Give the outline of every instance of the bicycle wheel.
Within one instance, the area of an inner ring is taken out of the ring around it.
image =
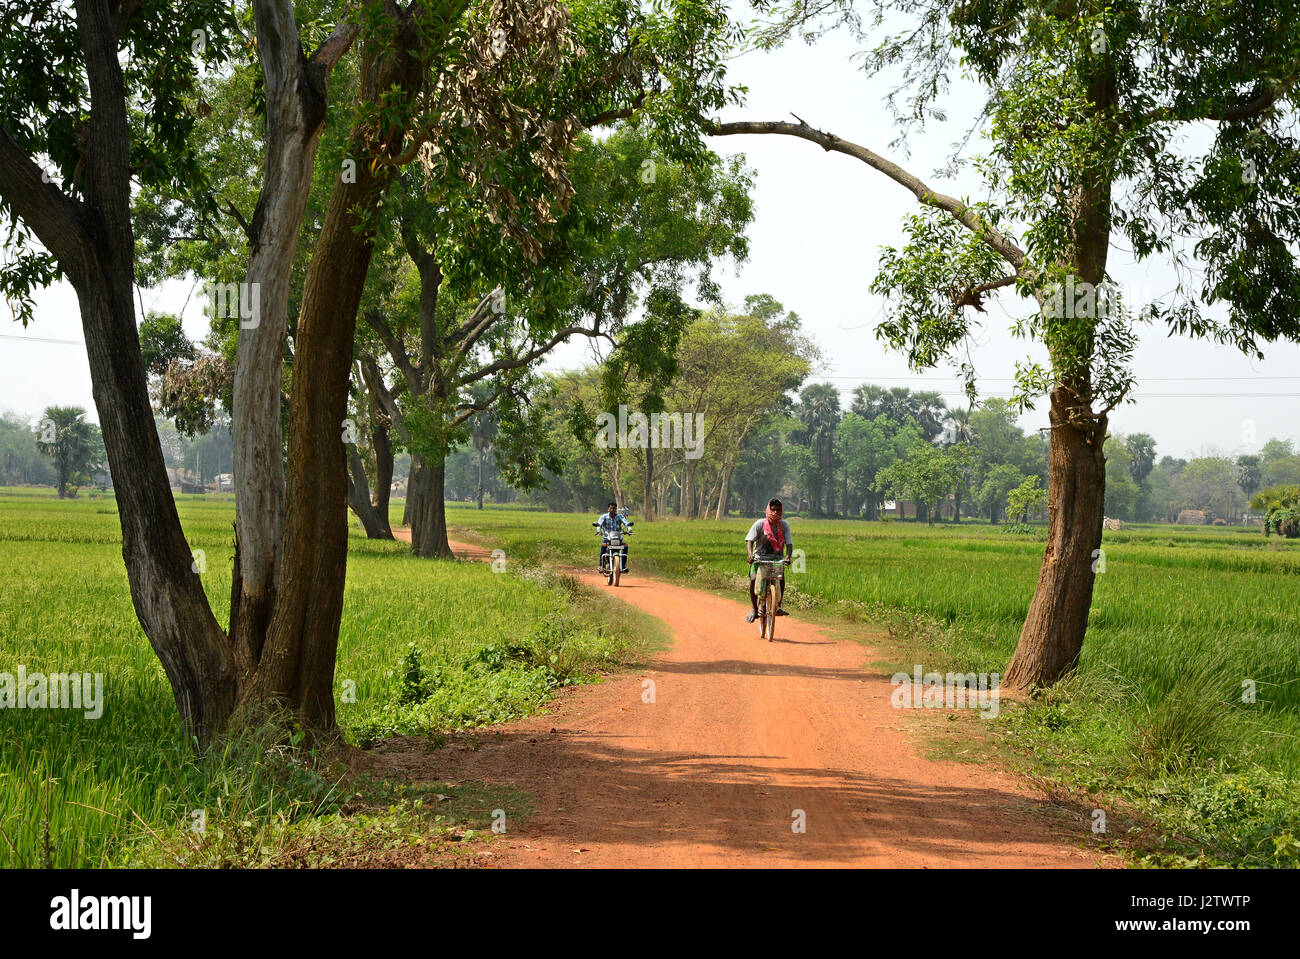
[[[765,594],[765,611],[766,639],[770,642],[775,640],[775,632],[776,612],[778,599],[777,594],[778,587],[775,581],[769,581]]]

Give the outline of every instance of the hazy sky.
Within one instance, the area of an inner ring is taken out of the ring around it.
[[[918,206],[909,192],[858,161],[790,137],[750,136],[714,139],[719,152],[744,152],[757,174],[750,261],[719,271],[726,297],[738,306],[749,293],[767,292],[798,313],[829,361],[819,376],[848,393],[861,381],[942,391],[951,405],[965,405],[957,378],[946,368],[914,374],[901,356],[885,352],[873,334],[884,304],[868,293],[880,245],[900,243],[902,218]],[[1136,357],[1137,399],[1112,413],[1112,432],[1148,432],[1156,438],[1158,455],[1190,456],[1215,449],[1229,454],[1252,451],[1273,435],[1300,440],[1300,344],[1267,346],[1265,361],[1253,361],[1230,348],[1168,336],[1162,328],[1143,328]],[[938,190],[962,197],[979,188],[971,173],[954,183],[935,176],[978,100],[969,89],[949,97],[952,122],[910,142],[910,157],[887,147],[897,133],[882,102],[888,84],[865,77],[848,59],[858,46],[843,33],[826,38],[811,48],[798,41],[775,53],[742,55],[732,63],[731,80],[749,87],[747,105],[727,111],[723,119],[789,120],[794,112],[812,124],[892,157]],[[97,421],[75,296],[65,283],[37,295],[36,321],[25,331],[0,310],[0,408],[34,417],[48,404],[83,404]],[[1015,302],[990,299],[973,355],[984,395],[1007,395],[1017,359],[1042,353],[1009,335]],[[1162,295],[1175,286],[1172,272],[1159,264],[1135,266],[1117,243],[1111,269],[1132,299]],[[146,309],[180,310],[193,283],[176,281],[142,295]],[[556,355],[546,366],[566,369],[583,363],[589,351],[576,343]],[[194,339],[205,334],[197,291],[184,311],[186,329]],[[1046,402],[1021,420],[1027,430],[1047,425]]]

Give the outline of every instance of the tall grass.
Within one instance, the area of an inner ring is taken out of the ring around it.
[[[198,758],[185,738],[168,682],[133,612],[121,552],[120,530],[112,497],[58,501],[49,490],[0,490],[0,552],[6,561],[0,583],[0,671],[103,673],[105,710],[96,721],[65,709],[0,710],[0,865],[93,866],[136,860],[142,847],[185,831],[195,809],[202,809],[224,836],[244,835],[253,850],[267,831],[337,811],[339,771],[302,764],[269,733],[233,741],[216,754]],[[541,708],[555,688],[545,668],[511,660],[509,677],[486,667],[469,676],[463,668],[483,649],[533,642],[544,627],[564,626],[551,636],[571,681],[581,681],[637,656],[658,634],[620,605],[597,602],[544,578],[494,574],[486,565],[414,559],[404,543],[367,541],[355,527],[352,533],[336,677],[339,723],[350,742],[369,741],[396,731],[420,732],[503,719]],[[191,547],[205,552],[204,587],[219,621],[227,619],[231,583],[233,503],[229,497],[180,496],[177,503]],[[425,662],[456,681],[457,696],[424,707],[419,722],[385,722],[400,687],[403,655],[418,646]]]

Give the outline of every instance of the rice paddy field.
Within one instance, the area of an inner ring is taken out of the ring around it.
[[[189,827],[193,810],[204,809],[209,828],[241,833],[253,849],[226,850],[239,862],[260,863],[257,845],[275,845],[284,828],[306,816],[335,811],[343,804],[334,778],[319,770],[268,765],[266,743],[246,743],[253,764],[232,744],[230,754],[198,761],[186,743],[166,676],[133,615],[121,553],[120,531],[113,496],[59,501],[49,489],[0,489],[0,671],[103,673],[104,715],[92,721],[75,709],[0,710],[0,866],[92,866],[135,862]],[[565,583],[539,574],[500,576],[481,564],[416,560],[402,543],[369,541],[355,528],[351,541],[336,683],[340,724],[352,743],[394,733],[422,733],[499,721],[542,708],[557,685],[585,681],[635,655],[635,645],[659,634],[618,604],[582,596]],[[228,619],[234,508],[230,498],[179,496],[180,514],[192,548],[205,551],[203,582],[219,621]],[[532,648],[546,664],[519,659],[521,648]]]
[[[1295,865],[1300,855],[1300,542],[1265,538],[1257,528],[1139,526],[1105,533],[1087,640],[1077,676],[1024,708],[1005,711],[997,727],[1035,773],[1088,794],[1116,794],[1148,814],[1181,851],[1159,863],[1206,865],[1233,863]],[[893,665],[959,672],[1000,672],[1011,658],[1036,581],[1046,530],[1027,535],[987,526],[791,519],[795,547],[804,551],[803,572],[791,571],[789,607],[797,614],[888,626]],[[654,575],[745,596],[744,535],[753,518],[716,521],[637,523],[631,543],[630,575]],[[448,522],[521,560],[593,563],[597,544],[589,515],[449,506]]]
[[[328,848],[343,848],[365,827],[402,842],[485,819],[493,805],[521,812],[527,797],[484,796],[472,787],[442,786],[436,815],[423,808],[421,792],[382,782],[343,796],[337,771],[282,758],[280,740],[250,738],[198,759],[184,740],[169,687],[130,607],[113,496],[58,501],[50,490],[0,488],[0,671],[103,673],[105,713],[95,721],[69,710],[0,710],[0,865],[280,865],[302,831],[337,831]],[[1042,780],[1136,813],[1146,850],[1137,861],[1160,865],[1297,865],[1300,846],[1300,543],[1265,539],[1258,530],[1160,526],[1107,532],[1084,657],[1076,677],[979,728],[1009,747],[999,752]],[[594,564],[597,542],[589,515],[448,504],[448,521],[456,534],[507,551],[506,576],[480,564],[414,560],[403,543],[367,541],[354,522],[336,682],[340,723],[349,742],[363,745],[394,734],[424,734],[497,722],[544,708],[556,688],[638,660],[664,636],[654,623],[546,568]],[[793,613],[844,625],[880,647],[886,669],[920,663],[927,671],[1000,672],[1012,654],[1041,560],[1042,538],[984,526],[791,519],[802,563],[790,576]],[[719,521],[638,523],[631,544],[631,571],[743,596],[746,518]],[[234,505],[229,498],[180,496],[179,509],[191,546],[204,552],[203,582],[219,621],[228,615]],[[216,842],[187,842],[195,810],[202,810]]]

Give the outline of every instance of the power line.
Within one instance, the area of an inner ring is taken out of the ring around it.
[[[1266,393],[1237,392],[1237,393],[1133,393],[1132,399],[1177,398],[1183,399],[1200,398],[1300,398],[1300,392]],[[966,397],[966,393],[962,391],[931,390],[925,392],[946,397]],[[984,398],[995,398],[1010,399],[1016,394],[980,392],[978,395]],[[848,394],[855,391],[849,387],[836,387],[837,392]]]
[[[1260,393],[1248,392],[1202,393],[1134,393],[1132,399],[1157,399],[1299,398],[1300,392],[1272,392]],[[1300,380],[1299,375],[1219,376],[1157,377],[1141,377],[1142,382],[1188,382],[1278,380]],[[817,377],[816,380],[851,380],[863,385],[885,382],[926,383],[951,383],[955,377],[896,377],[856,376],[836,374]],[[0,334],[0,338],[30,342],[84,346],[82,341],[7,334]],[[966,392],[957,390],[928,390],[943,397],[966,397]],[[1012,377],[979,377],[982,382],[1016,382]],[[985,398],[1009,399],[1015,395],[1008,393],[980,393]],[[852,393],[857,387],[836,387],[839,393]],[[579,372],[574,370],[542,370],[561,374]]]
[[[819,379],[858,379],[863,382],[877,383],[887,382],[949,383],[958,377],[850,377],[837,373],[832,376],[815,377]],[[1159,382],[1179,382],[1208,381],[1208,379],[1300,379],[1300,374],[1286,374],[1286,376],[1209,377],[1140,377],[1144,383]],[[979,377],[979,382],[992,383],[1015,383],[1015,377]]]
[[[0,334],[0,338],[33,342],[85,346],[84,342],[78,341],[40,337],[5,334]]]

